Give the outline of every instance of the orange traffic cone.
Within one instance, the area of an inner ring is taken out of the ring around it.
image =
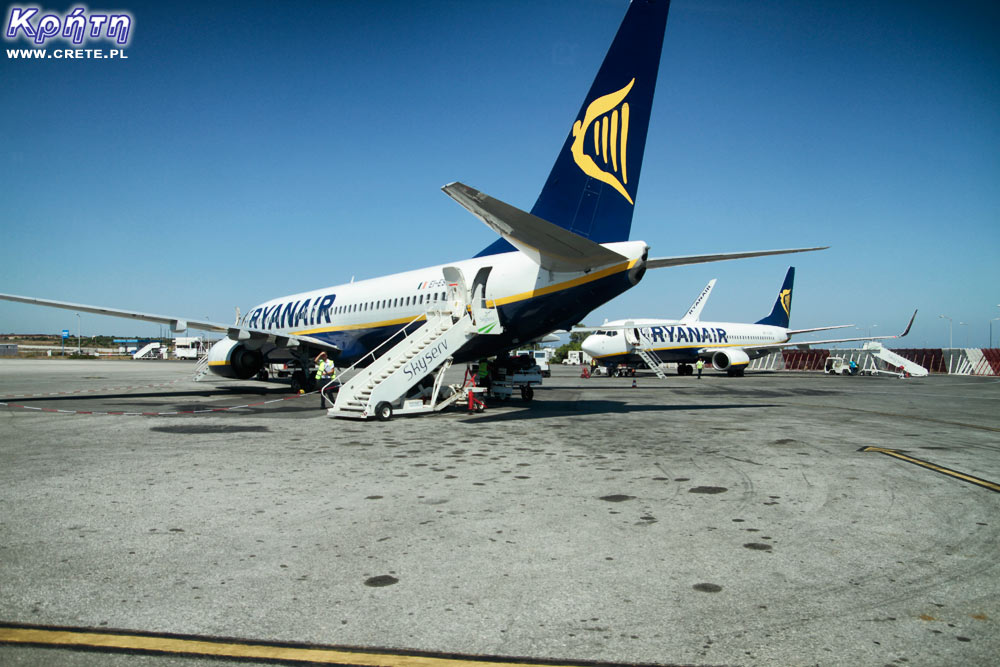
[[[637,388],[637,383],[635,378],[633,378],[631,387],[633,388]]]

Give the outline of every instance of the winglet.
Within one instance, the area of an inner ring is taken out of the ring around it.
[[[702,291],[693,303],[685,315],[681,318],[680,322],[685,323],[699,320],[701,311],[706,303],[711,292],[718,279],[712,279]]]
[[[915,319],[917,312],[916,308],[906,328],[903,333],[899,334],[897,337],[901,338],[906,336],[910,331]]]

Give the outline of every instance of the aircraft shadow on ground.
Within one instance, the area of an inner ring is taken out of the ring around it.
[[[225,396],[243,395],[280,397],[290,395],[288,388],[262,388],[242,386],[238,387],[223,387],[190,391],[97,394],[91,393],[80,393],[55,396],[46,395],[40,396],[17,397],[15,393],[7,402],[16,402],[21,404],[49,402],[108,400],[147,399],[160,399]]]
[[[633,405],[620,401],[596,400],[540,400],[529,404],[488,405],[486,412],[480,415],[474,416],[467,420],[476,423],[484,423],[531,419],[547,419],[566,416],[612,414],[625,414],[645,412],[668,412],[735,409],[759,409],[779,407],[775,404],[700,404],[678,405]],[[509,408],[500,412],[491,414],[490,409]]]
[[[208,388],[190,391],[149,392],[118,394],[69,394],[61,396],[36,396],[11,398],[7,402],[22,405],[48,406],[79,411],[123,412],[185,412],[196,411],[221,415],[234,406],[220,405],[214,401],[205,404],[191,399],[227,397],[238,398],[244,403],[258,403],[265,400],[301,398],[282,387],[257,387],[242,385],[238,386]],[[314,396],[305,396],[293,403],[275,401],[267,405],[256,405],[234,411],[234,415],[260,411],[289,413],[310,410],[318,411],[318,398]]]

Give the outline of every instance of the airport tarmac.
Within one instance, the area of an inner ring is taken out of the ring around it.
[[[269,664],[283,660],[344,664],[473,665],[498,657],[524,664],[636,663],[666,665],[995,665],[1000,654],[1000,379],[956,376],[845,378],[813,373],[751,373],[744,377],[637,377],[581,379],[577,367],[557,367],[529,405],[516,399],[474,415],[454,407],[443,414],[365,423],[326,419],[315,395],[288,398],[287,387],[213,379],[193,383],[191,363],[45,360],[0,360],[0,402],[0,421],[0,663],[7,665],[198,665],[211,653]],[[160,416],[74,414],[25,409],[89,412],[184,412],[254,404],[234,410]],[[129,653],[97,648],[112,638]]]

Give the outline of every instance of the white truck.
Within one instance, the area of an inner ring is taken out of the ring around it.
[[[176,337],[174,340],[174,357],[178,359],[198,359],[203,356],[207,347],[202,337]]]
[[[563,364],[570,365],[580,365],[589,364],[592,360],[591,356],[581,350],[571,350],[567,352],[567,357],[564,359]]]
[[[514,354],[519,357],[528,356],[532,358],[538,367],[542,377],[551,377],[549,361],[551,355],[548,350],[544,349],[538,350],[519,350]]]

